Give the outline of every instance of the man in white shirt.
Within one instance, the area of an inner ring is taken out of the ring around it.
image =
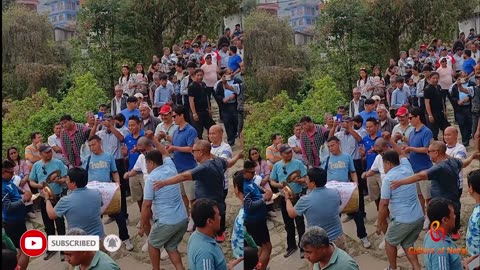
[[[229,55],[228,48],[228,44],[222,44],[221,50],[218,52],[221,58],[220,67],[222,69],[224,69],[228,67],[228,61],[230,56]]]
[[[302,130],[301,124],[296,124],[294,127],[294,135],[288,138],[288,145],[292,148],[293,152],[293,158],[303,161],[303,157],[301,148],[300,137]]]
[[[62,130],[62,126],[61,123],[56,123],[54,126],[54,134],[48,137],[48,144],[52,147],[53,151],[53,158],[59,159],[60,160],[66,164],[66,160],[63,155],[61,145],[60,135]]]
[[[409,113],[407,108],[403,107],[402,107],[397,110],[396,115],[399,122],[397,125],[395,125],[392,131],[392,135],[399,146],[407,145],[410,134],[414,129],[414,127],[410,125],[409,121],[408,116]]]
[[[208,136],[211,143],[211,154],[216,157],[220,157],[226,159],[227,161],[232,159],[233,153],[231,147],[228,143],[224,142],[223,139],[224,131],[222,127],[218,125],[214,125],[210,127]],[[224,195],[226,199],[228,191],[228,174],[226,169],[225,173],[224,186]]]
[[[165,105],[160,108],[159,115],[162,121],[160,124],[158,124],[156,128],[154,133],[155,137],[159,137],[161,143],[165,145],[170,144],[171,144],[172,140],[172,136],[174,132],[178,129],[178,127],[173,121],[173,116],[172,112],[173,112],[172,108],[168,105]]]
[[[349,106],[349,116],[352,118],[357,115],[365,109],[365,106],[364,101],[361,97],[361,92],[359,88],[355,87],[353,90],[353,99],[350,101]]]
[[[463,160],[467,158],[467,151],[466,147],[462,144],[458,142],[458,135],[459,133],[457,127],[451,126],[445,129],[444,135],[444,139],[447,147],[446,154],[451,157]],[[463,169],[459,173],[458,182],[459,196],[461,196],[463,188]]]
[[[244,55],[243,40],[239,39],[236,39],[235,41],[235,45],[237,48],[237,53],[242,59],[243,61]]]
[[[460,47],[456,49],[456,53],[453,56],[453,57],[455,61],[456,72],[458,73],[458,72],[462,71],[463,64],[464,60],[463,55],[463,49]]]

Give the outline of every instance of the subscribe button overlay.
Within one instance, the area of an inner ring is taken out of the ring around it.
[[[98,251],[100,246],[99,236],[77,235],[60,236],[56,235],[55,236],[51,235],[53,236],[48,236],[48,250],[51,251]]]

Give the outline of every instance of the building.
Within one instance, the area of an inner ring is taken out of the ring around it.
[[[275,16],[278,16],[279,9],[279,5],[278,0],[256,0],[256,8],[259,9],[263,10]],[[285,0],[281,0],[283,1]]]
[[[464,32],[467,36],[468,34],[470,29],[475,29],[475,33],[478,34],[480,33],[480,5],[478,5],[474,11],[474,13],[472,17],[466,20],[459,23],[459,32]]]
[[[70,29],[75,23],[77,18],[77,13],[80,7],[80,0],[41,0],[41,3],[38,8],[38,13],[43,14],[47,13],[50,20],[55,28],[66,28]]]
[[[15,1],[17,4],[21,4],[33,10],[37,10],[37,5],[38,7],[39,1],[37,0],[17,0]]]
[[[288,18],[290,24],[293,30],[303,33],[308,33],[312,32],[315,26],[317,17],[320,13],[320,4],[323,2],[320,0],[295,0],[291,1],[287,1],[281,2],[279,12],[279,17],[284,17]]]

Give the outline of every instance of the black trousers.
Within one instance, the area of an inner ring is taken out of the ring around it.
[[[303,215],[297,217],[293,219],[288,216],[288,213],[286,207],[286,202],[284,197],[280,195],[280,205],[282,216],[287,234],[287,250],[292,249],[297,247],[297,243],[295,241],[295,226],[298,234],[298,238],[299,244],[302,237],[305,232],[305,224]]]
[[[458,106],[454,113],[455,117],[456,122],[457,121],[460,131],[462,138],[462,144],[467,145],[469,145],[469,143],[471,136],[472,132],[472,128],[471,128],[473,124],[472,119],[471,107],[472,106],[469,105],[465,106]]]
[[[185,108],[185,112],[184,116],[185,120],[186,121],[191,124],[190,109],[189,97],[188,95],[184,95],[182,96],[183,100],[183,105]]]
[[[208,131],[212,125],[215,125],[215,122],[207,111],[203,112],[197,112],[198,117],[198,121],[194,121],[193,118],[193,114],[192,117],[192,123],[191,123],[196,130],[197,132],[198,137],[200,140],[203,139],[203,130],[204,128]]]
[[[227,140],[229,145],[234,145],[237,132],[238,124],[238,119],[237,110],[236,111],[237,104],[236,103],[232,103],[230,104],[224,104],[223,110],[222,113],[222,118],[225,128],[227,136]]]
[[[434,113],[432,112],[434,120],[434,123],[430,123],[429,118],[427,121],[427,127],[429,127],[433,134],[433,138],[434,140],[438,140],[438,135],[440,130],[444,131],[446,128],[450,126],[450,124],[446,118],[443,112],[436,112]]]
[[[48,216],[46,209],[46,204],[45,200],[42,200],[40,205],[41,211],[42,220],[44,224],[47,236],[54,235],[65,235],[66,233],[65,221],[63,217],[61,218],[56,218],[55,220],[51,220]],[[61,198],[58,194],[56,197],[57,201]]]
[[[358,159],[354,160],[354,166],[356,171],[357,177],[359,184],[358,188],[359,194],[359,212],[363,215],[361,216],[366,216],[364,198],[364,191],[368,189],[367,188],[366,179],[362,179],[361,176],[364,171],[365,171],[364,168],[362,159]]]
[[[129,188],[128,180],[125,180],[124,177],[123,177],[126,171],[126,161],[123,159],[116,159],[115,161],[120,180],[121,202],[121,211],[126,219],[128,219],[127,204],[126,199],[127,195],[127,191]]]

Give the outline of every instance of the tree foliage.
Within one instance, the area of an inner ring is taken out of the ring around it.
[[[239,11],[239,2],[232,0],[194,1],[181,0],[177,1],[143,0],[88,0],[80,12],[78,22],[78,34],[74,42],[75,46],[74,58],[75,62],[75,70],[81,72],[89,70],[95,74],[101,88],[113,94],[112,88],[120,76],[120,65],[125,64],[133,65],[138,62],[144,63],[147,69],[153,54],[163,55],[163,47],[170,47],[181,39],[195,37],[198,33],[205,34],[215,39],[225,16]]]
[[[57,88],[60,83],[68,61],[68,47],[57,43],[53,42],[53,27],[46,16],[40,15],[33,11],[20,5],[12,5],[7,10],[2,11],[2,77],[5,81],[2,85],[2,94],[7,97],[15,99],[21,99],[34,93],[42,87],[46,87],[51,95],[56,95]]]
[[[428,44],[434,38],[439,38],[450,41],[458,27],[458,21],[468,16],[475,5],[475,0],[462,1],[456,0],[423,1],[415,0],[398,1],[394,0],[333,0],[327,2],[318,20],[316,31],[316,40],[312,46],[314,53],[314,68],[320,76],[327,74],[333,77],[342,91],[349,92],[358,78],[358,70],[361,66],[371,70],[375,64],[380,64],[383,72],[390,58],[398,59],[399,51],[407,50],[411,47],[418,47],[420,43],[424,42]]]
[[[254,146],[260,149],[264,149],[271,144],[270,139],[271,134],[278,132],[286,138],[292,135],[294,125],[297,124],[301,117],[305,115],[311,116],[314,121],[318,123],[323,123],[325,113],[329,112],[334,113],[339,105],[345,105],[346,101],[342,93],[336,90],[336,85],[331,77],[327,76],[321,79],[314,80],[312,89],[308,93],[301,102],[298,102],[288,96],[285,91],[274,97],[263,102],[254,103],[249,105],[247,111],[248,113],[245,122],[244,135],[247,149]]]
[[[248,15],[245,19],[244,28],[247,29],[244,41],[245,51],[244,61],[247,63],[245,67],[246,89],[249,100],[262,101],[273,97],[285,89],[290,96],[295,96],[298,89],[301,84],[300,80],[308,60],[304,52],[301,48],[293,46],[293,32],[287,21],[260,10],[255,10]]]
[[[85,112],[91,110],[93,111],[97,109],[99,104],[107,102],[108,99],[105,94],[98,86],[94,76],[90,73],[85,73],[87,74],[75,76],[73,84],[65,98],[59,101],[50,96],[45,88],[22,100],[8,101],[3,103],[4,110],[2,114],[2,153],[4,157],[6,149],[11,146],[17,146],[23,154],[23,147],[30,144],[29,136],[32,132],[39,131],[45,138],[53,133],[53,127],[63,114],[71,114],[75,121],[85,122]]]

